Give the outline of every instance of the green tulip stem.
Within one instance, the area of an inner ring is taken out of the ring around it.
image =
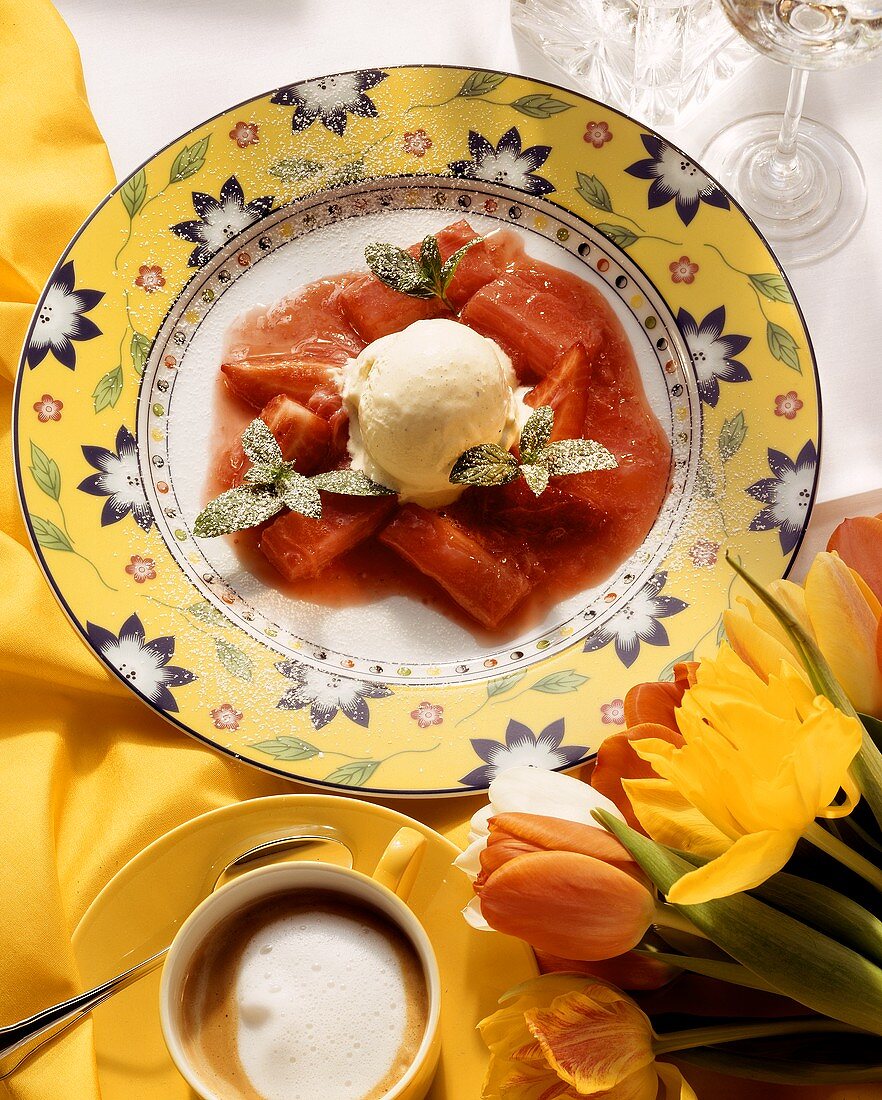
[[[882,870],[870,861],[857,853],[842,841],[834,836],[815,821],[810,824],[803,834],[805,839],[864,879],[882,893]]]
[[[661,1034],[654,1039],[653,1049],[657,1057],[678,1051],[736,1041],[773,1036],[815,1032],[826,1033],[861,1033],[856,1029],[839,1021],[823,1018],[795,1018],[770,1022],[759,1022],[737,1025],[723,1025],[691,1029]]]
[[[653,924],[685,933],[703,939],[709,938],[681,912],[676,908],[661,902],[657,902]]]

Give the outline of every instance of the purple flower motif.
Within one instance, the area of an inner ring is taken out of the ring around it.
[[[355,72],[319,78],[280,88],[271,99],[271,103],[295,107],[292,122],[292,130],[296,133],[307,128],[319,119],[327,129],[340,136],[345,132],[349,115],[361,117],[377,117],[379,112],[371,99],[366,93],[387,78],[387,73],[376,68]]]
[[[677,317],[677,324],[687,344],[697,381],[700,398],[713,408],[717,405],[720,394],[719,380],[735,383],[751,381],[751,373],[735,356],[745,349],[750,342],[750,337],[735,334],[723,335],[726,319],[725,306],[720,306],[709,313],[698,323],[687,310],[680,308]]]
[[[726,210],[730,208],[728,199],[716,183],[678,150],[656,135],[642,134],[641,139],[650,156],[627,167],[625,171],[638,178],[652,180],[648,194],[648,207],[652,209],[666,204],[674,199],[678,217],[688,226],[695,216],[702,202]]]
[[[369,725],[370,716],[366,698],[386,698],[394,693],[384,684],[365,682],[318,670],[294,660],[285,660],[274,665],[279,673],[296,682],[295,686],[287,690],[277,704],[277,709],[298,710],[308,706],[313,727],[317,730],[324,728],[340,711],[351,721],[365,728]]]
[[[595,652],[614,640],[616,654],[626,667],[631,667],[639,654],[641,642],[657,646],[667,646],[669,642],[667,631],[659,620],[682,612],[689,605],[677,598],[660,594],[667,581],[667,573],[662,571],[652,576],[645,586],[619,611],[613,614],[609,620],[589,635],[584,644],[584,652]]]
[[[534,195],[544,195],[554,191],[555,187],[550,181],[533,173],[544,164],[551,152],[551,146],[536,145],[523,149],[518,128],[512,127],[500,139],[495,148],[489,140],[476,131],[469,131],[468,144],[473,159],[454,162],[448,166],[453,176],[460,178],[484,180],[510,186]]]
[[[37,310],[26,354],[27,363],[32,370],[51,352],[61,364],[71,370],[76,368],[76,350],[72,342],[90,340],[102,334],[94,321],[82,315],[95,307],[104,296],[104,292],[88,289],[75,290],[75,263],[71,260],[64,264],[49,285]]]
[[[130,512],[143,530],[148,531],[153,521],[153,515],[141,483],[136,441],[124,424],[116,435],[116,452],[97,446],[83,446],[82,451],[89,464],[100,472],[84,479],[77,488],[90,495],[107,497],[101,514],[101,525],[105,526],[120,521]]]
[[[197,246],[191,253],[188,260],[189,266],[199,267],[205,264],[232,239],[270,212],[274,201],[274,196],[262,196],[245,203],[243,190],[235,175],[227,179],[221,187],[218,200],[202,192],[192,192],[192,202],[199,219],[180,223],[170,227],[172,232]]]
[[[506,728],[505,743],[483,738],[471,740],[472,746],[478,756],[485,763],[458,780],[463,785],[476,788],[486,788],[499,773],[515,766],[526,765],[549,770],[555,770],[572,766],[582,759],[588,751],[587,745],[562,746],[566,724],[562,718],[551,723],[536,736],[526,725],[512,719]]]
[[[782,554],[787,555],[794,549],[807,521],[815,484],[817,465],[817,453],[814,443],[809,439],[794,460],[774,449],[768,448],[768,461],[774,477],[762,479],[749,486],[746,491],[756,500],[766,505],[752,520],[749,527],[751,531],[778,530]]]
[[[177,712],[179,708],[169,689],[189,684],[197,678],[195,674],[181,667],[168,664],[175,651],[175,637],[165,636],[146,641],[144,628],[138,614],[132,614],[123,624],[118,635],[91,622],[87,622],[87,635],[94,649],[126,682],[151,703],[164,711]]]

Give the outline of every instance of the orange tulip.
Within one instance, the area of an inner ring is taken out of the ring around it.
[[[648,738],[665,740],[677,747],[683,746],[683,739],[675,724],[671,727],[653,722],[645,722],[625,732],[608,737],[599,747],[591,779],[591,786],[614,803],[631,827],[641,832],[645,831],[634,813],[622,781],[633,779],[653,779],[658,777],[651,765],[640,758],[632,744]],[[671,684],[641,684],[639,688],[671,687]]]
[[[861,576],[878,600],[882,603],[882,515],[878,516],[863,516],[845,520],[835,529],[827,545],[827,551],[836,551],[844,562]]]
[[[685,691],[696,683],[697,662],[684,662],[674,665],[674,680],[670,682],[657,682],[638,684],[629,690],[624,701],[625,723],[630,728],[645,723],[656,723],[676,730],[675,710],[680,704]]]
[[[640,942],[656,915],[656,903],[641,874],[622,846],[603,830],[582,824],[526,814],[506,814],[490,819],[490,838],[481,858],[481,871],[474,884],[484,919],[495,930],[521,938],[542,951],[577,960],[607,959],[631,950]]]

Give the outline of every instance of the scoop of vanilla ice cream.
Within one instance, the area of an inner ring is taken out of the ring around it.
[[[495,342],[450,319],[418,320],[403,330],[375,340],[343,367],[343,397],[350,419],[350,451],[353,467],[397,492],[402,500],[433,508],[452,502],[464,489],[449,482],[451,468],[463,452],[482,443],[498,443],[506,450],[513,444],[530,411],[524,404],[510,359]]]

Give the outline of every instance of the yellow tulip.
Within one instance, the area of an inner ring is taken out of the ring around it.
[[[695,685],[686,692],[675,717],[685,743],[679,748],[661,738],[635,741],[632,747],[660,778],[625,780],[624,785],[635,813],[647,833],[656,841],[710,857],[710,862],[680,878],[667,897],[674,904],[694,904],[755,888],[787,863],[800,836],[810,830],[817,816],[839,816],[850,811],[859,794],[848,769],[861,744],[862,726],[813,691],[802,674],[785,661],[765,681],[723,643],[716,659],[702,661]],[[847,793],[844,805],[832,805],[841,788]]]
[[[774,582],[768,588],[815,642],[856,710],[882,718],[882,655],[877,648],[882,634],[882,607],[872,588],[835,553],[824,552],[817,555],[807,575],[804,588],[787,581]],[[801,665],[794,646],[770,611],[757,601],[743,600],[750,618],[728,610],[724,616],[727,634],[734,649],[751,669],[765,679],[779,670],[782,660],[801,670]]]
[[[482,1091],[482,1100],[583,1100],[594,1097],[606,1100],[696,1100],[696,1095],[675,1066],[655,1061],[655,1037],[649,1020],[632,1000],[612,986],[595,978],[581,978],[571,975],[547,975],[516,988],[502,999],[500,1010],[479,1024],[481,1034],[492,1055]]]

